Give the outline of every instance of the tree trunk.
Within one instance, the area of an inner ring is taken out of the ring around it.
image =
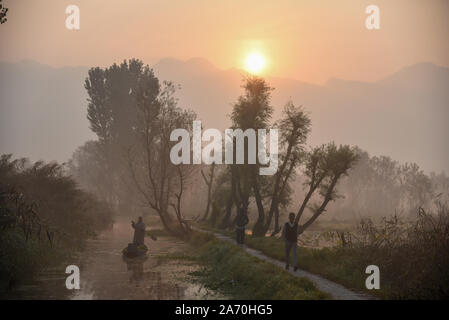
[[[326,193],[323,201],[319,208],[317,209],[316,210],[312,216],[307,222],[300,226],[300,233],[303,233],[320,215],[324,212],[327,205],[332,199],[332,194],[335,187],[338,181],[339,177],[340,176],[335,176],[332,180],[330,185]]]
[[[232,195],[229,195],[229,197],[226,206],[226,212],[224,217],[221,222],[220,227],[220,228],[225,229],[230,226],[230,219],[232,212],[232,208],[234,203]]]
[[[256,179],[257,179],[254,175],[254,171],[253,174],[253,189],[255,197],[257,207],[258,211],[258,218],[254,226],[253,227],[253,231],[252,231],[254,236],[264,236],[266,232],[265,227],[265,215],[262,200],[262,196],[261,198],[259,187]]]
[[[281,230],[280,226],[279,225],[279,209],[280,208],[276,207],[275,214],[275,222],[274,229],[271,235],[272,237],[279,233]]]
[[[207,201],[205,212],[201,221],[206,221],[208,217],[210,209],[211,201],[212,190],[213,182],[214,177],[215,163],[213,163],[210,170],[209,179],[207,179],[205,175],[201,169],[201,174],[208,188]]]

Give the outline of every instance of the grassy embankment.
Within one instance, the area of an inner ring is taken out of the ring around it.
[[[386,298],[389,294],[388,284],[384,283],[380,290],[367,290],[365,286],[365,281],[367,276],[364,272],[367,265],[362,253],[360,250],[340,247],[316,249],[302,247],[298,247],[298,266],[300,268],[319,275],[343,285],[349,289],[374,295],[380,298]],[[246,245],[261,252],[270,257],[279,260],[284,261],[285,257],[285,247],[284,243],[281,239],[274,237],[255,237],[251,235],[246,235],[245,240]],[[233,232],[202,226],[202,228],[229,236],[234,237]]]
[[[236,245],[218,240],[212,235],[199,232],[194,232],[188,241],[192,248],[191,252],[185,252],[181,256],[177,255],[169,257],[175,259],[189,259],[201,265],[201,269],[191,274],[194,278],[208,288],[236,299],[329,299],[328,295],[317,290],[313,283],[307,279],[294,277],[284,270],[278,267],[249,255]],[[148,233],[163,235],[158,231],[152,230]]]
[[[318,249],[298,247],[298,266],[303,269],[322,276],[328,279],[341,284],[350,289],[376,295],[382,298],[387,290],[382,287],[383,291],[377,290],[367,290],[365,286],[365,281],[367,276],[364,272],[367,265],[360,257],[363,253],[354,249],[348,249],[339,247]],[[261,238],[259,237],[248,236],[246,241],[247,245],[262,252],[268,256],[280,260],[284,260],[285,245],[281,239],[270,237]]]
[[[314,248],[298,247],[298,261],[299,267],[341,284],[350,289],[370,294],[385,299],[447,299],[449,295],[449,275],[448,271],[449,257],[449,211],[446,206],[441,206],[437,212],[427,213],[421,209],[415,221],[402,221],[396,217],[386,219],[380,224],[365,223],[363,229],[367,230],[361,237],[368,236],[365,242],[360,239],[345,247],[337,246],[326,248]],[[248,246],[261,251],[267,256],[280,260],[284,260],[284,244],[282,240],[274,237],[255,237],[248,235],[245,242]],[[367,265],[375,265],[379,267],[380,273],[380,290],[368,290],[365,286],[365,281],[368,276],[365,272]],[[212,230],[234,237],[232,232],[208,228]]]

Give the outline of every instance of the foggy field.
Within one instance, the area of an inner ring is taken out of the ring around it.
[[[447,207],[441,206],[436,213],[429,214],[422,210],[418,214],[416,219],[405,221],[394,215],[374,223],[369,219],[361,220],[358,225],[353,224],[333,222],[315,226],[314,230],[304,232],[299,239],[298,259],[300,268],[323,276],[328,279],[344,285],[348,288],[385,299],[445,299],[447,292],[448,276],[447,272],[449,235],[448,236],[449,212]],[[248,235],[247,245],[260,251],[270,257],[284,261],[284,245],[282,240],[276,237],[267,236],[262,238]],[[366,289],[364,279],[366,278],[365,267],[375,262],[384,271],[380,290],[374,291]],[[233,236],[233,232],[228,232],[207,226],[202,227],[207,229]]]

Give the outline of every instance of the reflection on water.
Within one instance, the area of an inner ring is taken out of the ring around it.
[[[131,283],[135,282],[137,286],[138,284],[144,277],[144,271],[143,267],[144,263],[148,258],[147,254],[144,256],[138,257],[131,259],[124,256],[123,255],[123,259],[127,265],[127,270],[131,272],[130,279],[130,283]]]
[[[225,298],[213,292],[207,290],[201,286],[190,281],[189,273],[198,269],[198,266],[187,260],[180,260],[166,259],[166,255],[184,251],[187,245],[181,241],[175,239],[160,237],[156,242],[146,237],[145,242],[149,249],[147,256],[132,258],[123,257],[121,252],[132,238],[132,229],[128,224],[116,223],[112,230],[103,233],[96,239],[88,241],[85,251],[81,253],[77,261],[71,261],[66,264],[74,264],[80,266],[80,290],[66,290],[65,285],[65,265],[43,272],[31,285],[17,287],[8,297],[14,299],[210,299]]]

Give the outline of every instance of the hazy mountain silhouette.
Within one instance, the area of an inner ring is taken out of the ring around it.
[[[86,95],[83,82],[89,68],[81,67],[54,68],[31,61],[23,61],[19,63],[0,63],[0,153],[13,153],[17,156],[25,156],[36,159],[67,161],[74,149],[86,140],[94,137],[87,126]]]
[[[310,113],[312,120],[312,132],[309,143],[316,144],[333,140],[339,143],[355,144],[375,155],[384,154],[400,161],[416,162],[426,170],[449,170],[449,128],[447,124],[449,117],[449,69],[428,63],[419,63],[402,69],[386,78],[376,82],[365,82],[331,79],[322,86],[284,78],[268,78],[269,83],[274,87],[273,102],[276,119],[285,103],[290,99],[296,104],[304,106]],[[67,160],[75,148],[94,135],[89,132],[86,116],[86,95],[83,85],[88,67],[66,68],[55,68],[28,61],[17,63],[0,63],[0,153],[12,152],[19,156],[30,156],[34,159],[48,159]],[[180,105],[195,110],[203,121],[203,126],[223,129],[229,126],[228,114],[241,91],[241,85],[245,72],[237,69],[221,70],[205,59],[196,58],[185,61],[167,58],[154,65],[155,74],[162,80],[171,80],[181,86],[178,96]]]
[[[431,63],[418,63],[404,68],[383,80],[379,81],[379,83],[390,86],[395,88],[408,89],[437,92],[440,91],[447,91],[449,83],[449,69],[437,66]]]
[[[202,58],[193,58],[186,61],[183,61],[172,58],[164,58],[152,67],[159,73],[165,77],[169,79],[181,77],[182,78],[188,76],[202,76],[208,73],[213,73],[218,71],[216,67],[211,63],[207,60]]]

